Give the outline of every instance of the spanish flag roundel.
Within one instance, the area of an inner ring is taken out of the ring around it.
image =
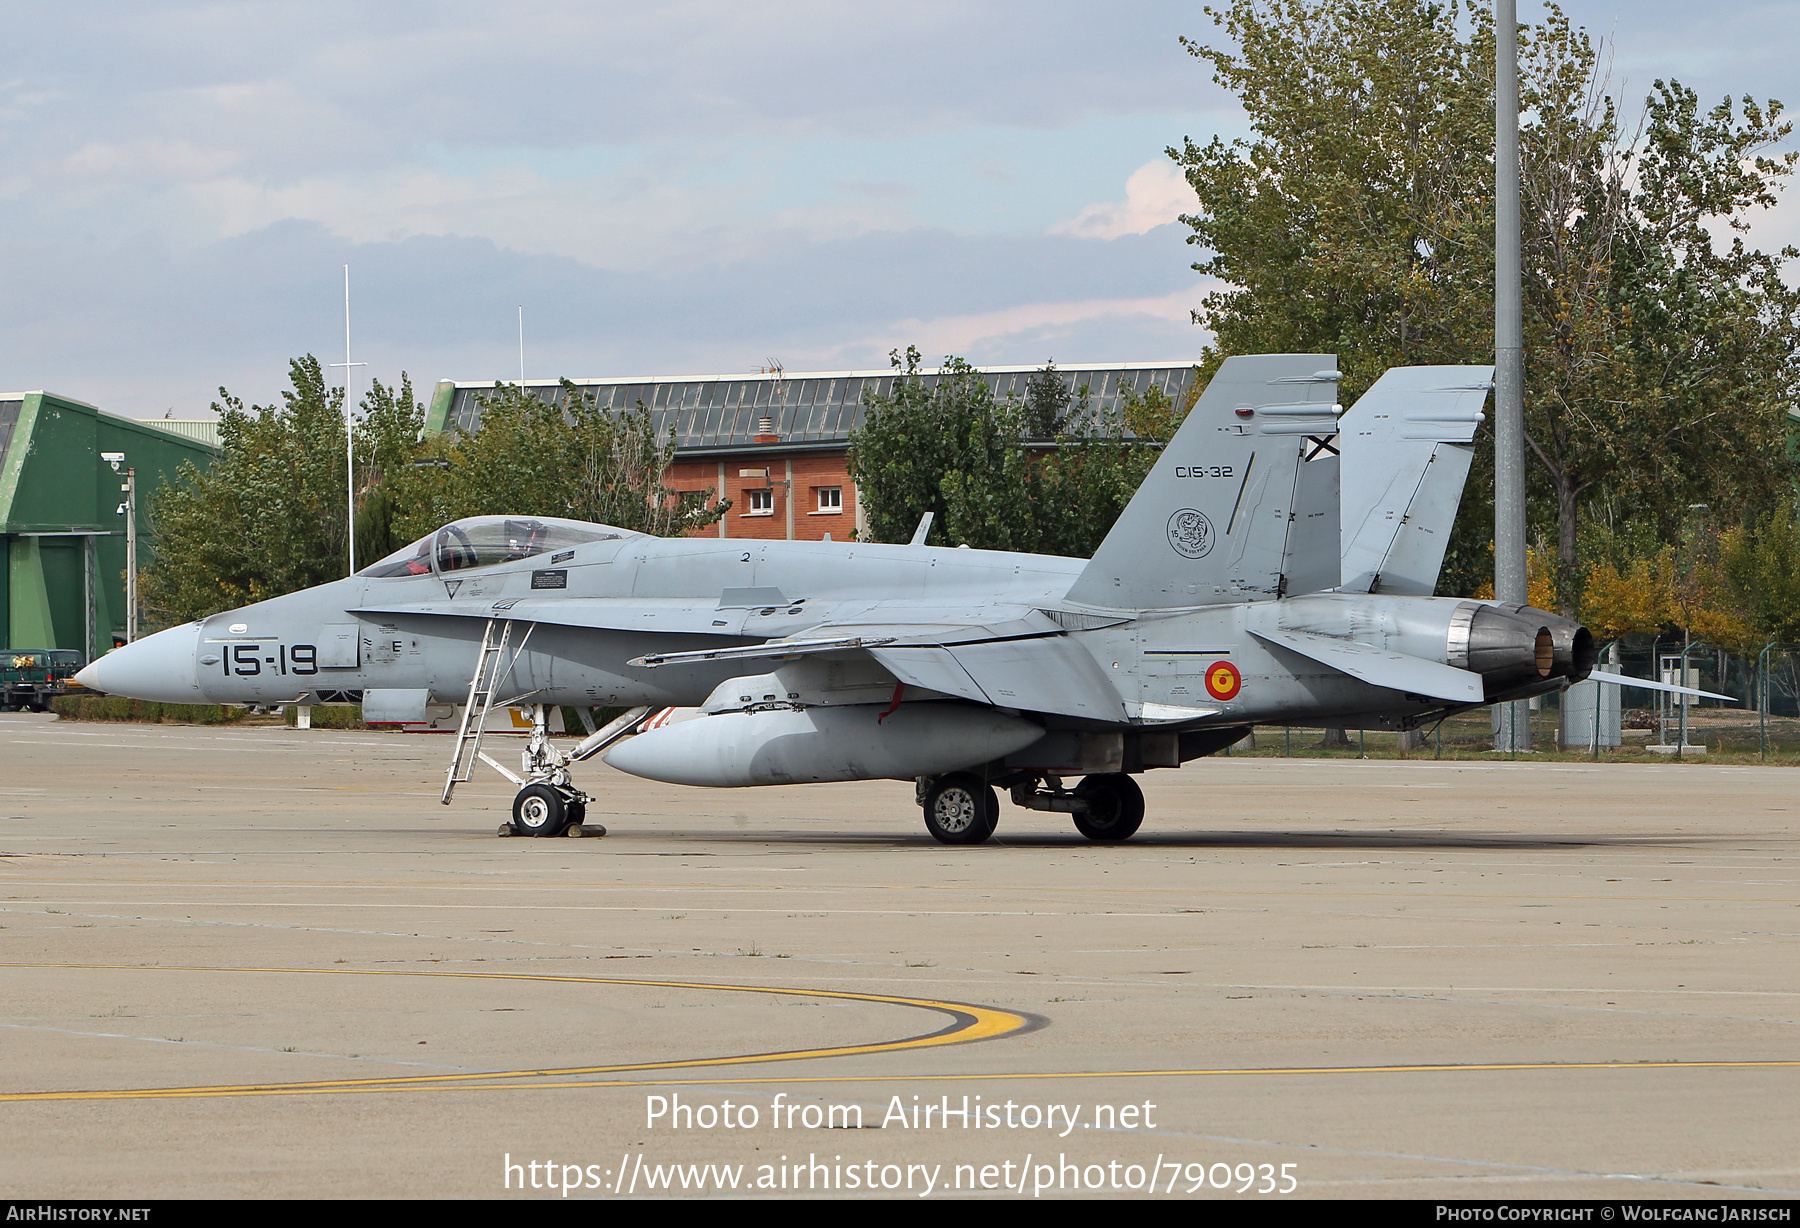
[[[1241,677],[1237,669],[1228,661],[1217,661],[1207,667],[1205,675],[1205,685],[1209,694],[1217,700],[1230,700],[1237,696],[1241,688]]]

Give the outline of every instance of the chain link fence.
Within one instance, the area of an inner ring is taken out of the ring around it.
[[[1532,701],[1528,710],[1529,752],[1495,751],[1494,718],[1487,708],[1461,713],[1408,734],[1376,731],[1265,727],[1226,753],[1233,755],[1394,758],[1551,757],[1613,761],[1699,760],[1800,765],[1800,645],[1770,644],[1755,652],[1733,652],[1712,645],[1636,638],[1603,647],[1601,669],[1731,696],[1738,702],[1691,699],[1625,686],[1619,690],[1616,727],[1605,697],[1596,731],[1591,698],[1584,712],[1579,694],[1551,694]]]

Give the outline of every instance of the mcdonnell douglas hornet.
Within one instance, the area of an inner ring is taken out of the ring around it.
[[[913,782],[929,833],[942,843],[980,844],[996,829],[1001,788],[1021,807],[1066,813],[1094,841],[1128,839],[1145,816],[1137,775],[1218,752],[1260,724],[1410,730],[1466,709],[1558,691],[1590,676],[1597,650],[1587,629],[1540,608],[1433,596],[1493,371],[1487,366],[1392,368],[1347,411],[1337,404],[1336,358],[1322,355],[1233,356],[1221,366],[1091,560],[924,545],[929,516],[909,545],[658,538],[604,525],[521,515],[461,519],[348,578],[167,629],[109,654],[77,675],[92,689],[157,701],[261,704],[360,701],[368,722],[422,723],[431,704],[463,704],[442,800],[483,761],[517,785],[512,824],[519,834],[550,837],[584,821],[595,800],[576,784],[571,769],[596,753],[615,769],[659,781],[716,788],[882,778]],[[517,773],[481,750],[481,734],[495,706],[525,706],[534,724]],[[554,705],[629,709],[567,750],[551,743],[545,713]]]

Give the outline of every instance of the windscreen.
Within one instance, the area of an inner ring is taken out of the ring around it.
[[[558,518],[515,516],[469,517],[452,523],[361,570],[358,575],[375,578],[412,576],[482,567],[569,549],[589,542],[613,540],[636,535],[629,530]]]
[[[465,519],[446,526],[436,534],[435,563],[439,572],[487,566],[567,549],[589,542],[620,539],[627,531],[581,522],[548,518],[496,516]]]
[[[437,534],[433,533],[357,572],[361,576],[376,577],[409,576],[427,574],[431,571],[430,551]]]

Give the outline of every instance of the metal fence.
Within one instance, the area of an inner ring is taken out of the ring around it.
[[[1532,754],[1560,754],[1593,759],[1629,760],[1726,758],[1741,762],[1800,763],[1800,645],[1770,644],[1755,652],[1733,652],[1712,645],[1645,638],[1604,647],[1601,669],[1732,696],[1737,702],[1678,697],[1642,689],[1588,683],[1531,702],[1517,742]],[[1495,712],[1517,707],[1476,709],[1406,735],[1349,729],[1342,736],[1314,729],[1264,728],[1229,753],[1366,757],[1455,757],[1528,752],[1495,752]]]

